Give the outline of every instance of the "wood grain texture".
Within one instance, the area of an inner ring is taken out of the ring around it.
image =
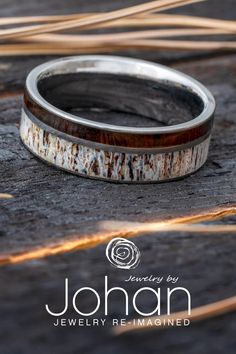
[[[204,83],[214,94],[217,104],[216,116],[208,161],[203,169],[194,175],[181,181],[155,185],[117,185],[77,177],[47,166],[32,156],[20,143],[18,128],[24,80],[28,71],[34,66],[49,59],[48,57],[22,58],[5,58],[0,60],[0,193],[11,193],[15,198],[0,200],[0,237],[1,254],[29,249],[67,238],[72,234],[74,238],[95,232],[99,221],[108,220],[153,221],[236,204],[236,146],[235,142],[236,130],[236,59],[235,55],[207,56],[172,53],[146,53],[145,57],[168,64],[193,76]],[[144,353],[178,354],[221,353],[233,354],[235,350],[236,317],[234,313],[197,324],[186,329],[178,328],[161,331],[157,330],[115,338],[108,328],[54,328],[44,308],[45,303],[54,304],[57,309],[61,307],[62,299],[63,279],[68,275],[70,282],[70,295],[78,288],[88,284],[102,292],[104,274],[108,275],[112,286],[121,286],[127,274],[111,267],[105,259],[105,244],[94,248],[0,268],[0,352],[5,354],[52,353],[62,354],[87,353],[93,354]],[[180,286],[185,286],[191,290],[194,307],[235,295],[236,290],[235,277],[235,256],[236,246],[234,234],[220,234],[158,233],[151,235],[142,235],[133,239],[141,251],[142,263],[133,274],[142,275],[156,274],[180,276]],[[0,8],[1,16],[34,14],[49,13],[70,13],[74,11],[102,10],[109,9],[138,2],[132,1],[98,2],[74,1],[70,0],[65,3],[56,1],[21,1],[21,7],[16,0],[1,1]],[[191,13],[193,8],[196,15],[234,18],[234,1],[230,0],[224,2],[213,0],[184,9],[180,13]],[[111,304],[113,314],[119,314],[122,307],[121,301],[115,297]],[[180,298],[173,310],[181,310],[184,306],[184,300]],[[236,218],[232,216],[216,222],[225,223],[234,223]],[[92,305],[89,297],[82,299],[82,307]],[[130,284],[130,292],[135,290],[136,284]],[[148,306],[150,300],[146,297],[143,302]],[[145,56],[138,53],[131,53],[140,57]]]

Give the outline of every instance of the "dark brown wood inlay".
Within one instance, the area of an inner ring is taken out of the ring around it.
[[[79,123],[75,123],[62,118],[48,111],[44,108],[40,106],[34,101],[25,89],[24,100],[25,106],[34,116],[49,126],[57,130],[81,139],[92,141],[99,143],[115,146],[121,146],[135,148],[144,148],[169,147],[189,143],[210,133],[213,120],[213,116],[205,122],[197,127],[180,132],[170,133],[142,134],[113,132],[103,129],[98,129],[86,126]]]

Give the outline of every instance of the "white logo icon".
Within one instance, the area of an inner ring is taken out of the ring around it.
[[[137,267],[140,261],[140,252],[137,246],[132,242],[126,239],[122,238],[113,238],[108,244],[106,250],[106,255],[111,264],[115,267],[123,269],[133,269]]]

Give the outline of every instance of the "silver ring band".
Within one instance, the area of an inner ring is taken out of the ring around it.
[[[118,182],[133,182],[138,183],[159,182],[181,178],[194,172],[202,166],[207,158],[215,107],[215,101],[210,92],[201,84],[187,75],[166,67],[140,60],[121,57],[95,55],[97,56],[77,56],[51,61],[35,68],[29,73],[26,82],[20,129],[20,136],[25,146],[34,154],[45,161],[70,172],[83,176]],[[140,117],[151,120],[149,126],[133,126],[112,124],[92,118],[95,113],[108,118],[111,111],[124,113],[130,120],[132,125],[133,117]],[[85,117],[80,113],[86,111]]]

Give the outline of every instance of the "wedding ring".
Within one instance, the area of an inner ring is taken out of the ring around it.
[[[78,56],[54,60],[37,67],[30,72],[26,81],[20,128],[20,136],[25,146],[34,154],[41,159],[64,170],[83,176],[117,182],[136,182],[159,182],[181,178],[198,170],[205,162],[207,158],[215,107],[215,102],[211,93],[200,83],[187,75],[161,65],[135,59],[112,56],[91,55],[93,56]]]

